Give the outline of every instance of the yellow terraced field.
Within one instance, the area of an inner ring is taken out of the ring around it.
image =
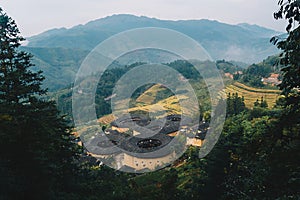
[[[168,98],[158,102],[159,103],[148,105],[139,105],[135,107],[131,108],[128,109],[126,113],[128,112],[139,111],[144,111],[154,113],[156,113],[158,118],[164,117],[164,116],[172,114],[180,114],[184,113],[188,115],[192,114],[193,113],[198,113],[193,111],[199,108],[187,107],[181,107],[179,103],[179,101],[176,96],[173,96]],[[99,119],[99,122],[106,124],[108,124],[112,122],[115,118],[111,115],[107,115]],[[187,103],[187,105],[190,105],[188,101],[190,99],[183,95],[179,95],[180,100]],[[161,112],[164,110],[166,112]]]
[[[258,88],[254,88],[238,82],[235,82],[233,85],[240,88],[250,91],[256,92],[267,93],[280,94],[280,91],[278,90],[264,89]]]
[[[172,96],[168,98],[162,100],[156,103],[154,103],[158,91],[164,90],[166,89],[160,86],[162,85],[154,85],[146,91],[138,98],[136,102],[137,102],[136,106],[132,108],[129,108],[126,112],[140,111],[144,111],[154,113],[158,114],[157,115],[156,117],[160,118],[167,115],[174,114],[180,114],[184,113],[188,115],[193,113],[197,113],[196,110],[199,110],[199,108],[194,108],[189,105],[193,104],[189,101],[191,101],[187,96],[183,95]],[[107,115],[99,119],[99,122],[106,124],[107,124],[111,123],[114,119],[115,118],[111,115]],[[125,109],[124,105],[125,99],[124,102],[119,102],[120,107],[116,109],[120,112],[125,112],[124,107]],[[182,105],[187,105],[182,107],[181,107],[179,103],[179,99],[181,101]]]
[[[137,98],[136,102],[139,103],[151,104],[155,101],[157,92],[164,90],[166,89],[162,87],[163,86],[157,84],[153,86],[140,96]]]
[[[189,99],[184,95],[178,95],[178,100],[174,95],[168,98],[160,101],[154,104],[157,92],[165,89],[158,85],[154,85],[142,94],[137,100],[136,107],[131,108],[126,111],[131,112],[141,110],[139,111],[144,111],[154,113],[158,113],[158,117],[162,117],[168,114],[182,114],[182,112],[187,114],[194,113],[197,108],[190,108],[192,107],[183,108],[179,105],[179,99],[183,102],[186,101],[188,103]],[[262,97],[267,101],[269,108],[271,108],[275,105],[276,101],[280,96],[280,91],[276,90],[262,89],[250,87],[238,82],[233,83],[233,84],[226,87],[226,94],[231,93],[238,93],[239,96],[244,96],[246,107],[250,108],[254,108],[254,102]],[[114,120],[114,117],[110,114],[99,119],[99,122],[106,124],[108,124]],[[119,111],[124,112],[123,106],[119,107]],[[125,105],[121,101],[118,105]],[[166,112],[161,112],[159,111],[166,110]]]
[[[158,115],[156,117],[160,118],[167,115],[172,114],[181,114],[182,112],[178,99],[174,96],[172,96],[155,104],[145,105],[137,105],[136,107],[130,108],[126,112],[124,111],[126,110],[120,111],[126,113],[128,112],[139,111],[144,111],[154,113],[158,113]],[[111,115],[107,115],[99,119],[98,121],[104,124],[108,124],[112,122],[115,119],[113,115],[109,114]],[[179,98],[182,100],[183,100],[187,97],[183,96]],[[189,110],[188,109],[184,109],[183,112],[189,112]],[[167,112],[160,112],[164,110]]]
[[[276,101],[280,96],[280,92],[279,90],[275,90],[261,89],[250,87],[238,82],[235,82],[235,83],[226,87],[226,93],[238,93],[239,96],[244,96],[246,107],[251,108],[255,107],[254,106],[254,102],[258,99],[260,100],[262,96],[267,102],[270,108],[274,106],[276,102]]]
[[[110,115],[103,116],[103,117],[98,120],[100,123],[105,124],[109,124],[116,119],[115,118],[114,116],[110,114]]]

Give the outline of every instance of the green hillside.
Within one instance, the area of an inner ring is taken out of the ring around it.
[[[255,25],[242,24],[236,25],[230,25],[216,21],[206,20],[187,20],[175,21],[133,16],[134,15],[114,15],[101,19],[95,20],[83,25],[79,25],[69,29],[63,28],[50,30],[38,35],[28,38],[29,42],[27,46],[22,48],[34,55],[35,70],[43,70],[46,77],[44,86],[49,88],[50,91],[61,89],[73,83],[76,74],[83,60],[93,48],[101,42],[113,35],[123,31],[135,28],[152,27],[168,28],[185,34],[201,44],[214,60],[233,60],[234,65],[245,68],[246,63],[256,63],[271,55],[277,54],[278,50],[269,42],[269,38],[280,33],[266,28]],[[149,57],[156,62],[165,63],[166,57],[151,54],[146,56],[138,54],[137,57]],[[129,65],[135,62],[134,60],[128,64],[127,59],[124,63]]]
[[[46,78],[43,84],[43,87],[47,88],[51,91],[55,91],[64,88],[68,86],[74,82],[75,76],[82,62],[89,52],[87,51],[76,49],[69,49],[58,47],[60,48],[39,48],[25,47],[21,47],[21,49],[30,53],[34,55],[33,62],[36,65],[31,69],[35,71],[42,70],[43,74]]]
[[[240,61],[248,63],[258,62],[270,55],[276,54],[278,51],[269,41],[272,36],[281,34],[275,31],[255,25],[239,24],[241,25],[232,25],[210,20],[182,20],[178,21],[162,20],[145,17],[139,17],[131,15],[115,15],[92,21],[83,25],[79,25],[69,29],[63,28],[50,30],[36,36],[28,38],[29,42],[28,46],[33,47],[45,47],[50,48],[59,47],[66,48],[90,50],[109,37],[113,35],[130,29],[148,27],[158,27],[172,29],[183,33],[199,42],[208,52],[214,60],[218,60],[223,59]]]

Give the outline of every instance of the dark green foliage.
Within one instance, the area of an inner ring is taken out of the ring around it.
[[[53,102],[46,102],[42,98],[46,91],[41,89],[41,82],[44,78],[40,72],[34,73],[28,68],[32,67],[31,60],[31,55],[18,49],[23,38],[19,35],[19,31],[14,21],[9,17],[0,9],[0,56],[0,135],[1,139],[0,144],[0,158],[1,194],[0,198],[9,199],[41,199],[54,198],[61,191],[68,192],[72,179],[72,175],[76,170],[74,160],[79,154],[79,150],[76,144],[71,141],[72,139],[68,128],[62,118],[58,117],[58,111]]]
[[[265,101],[263,97],[262,96],[259,102],[258,98],[254,104],[254,108],[255,107],[267,108],[268,106],[266,99]]]
[[[263,178],[268,168],[264,162],[259,160],[264,158],[257,154],[258,148],[262,146],[258,143],[265,137],[264,132],[268,129],[264,122],[267,119],[251,120],[251,116],[247,114],[240,114],[227,120],[224,130],[224,134],[226,135],[226,141],[224,145],[228,149],[229,157],[229,164],[226,170],[226,175],[222,184],[224,192],[225,199],[254,199],[256,198],[261,199],[263,196]]]
[[[227,116],[236,115],[247,109],[245,108],[244,97],[240,97],[239,98],[238,93],[232,94],[229,93],[227,97]]]
[[[267,101],[263,99],[263,98],[262,96],[260,106],[263,108],[267,108],[268,106]]]
[[[166,88],[166,90],[162,91],[158,91],[156,95],[156,97],[154,103],[156,103],[160,101],[168,98],[174,95],[174,93],[170,90]]]
[[[242,71],[243,69],[243,68],[233,64],[230,62],[223,60],[218,60],[217,62],[216,60],[216,65],[218,69],[223,71],[225,73],[229,73],[233,74],[237,72],[238,71]]]
[[[280,61],[280,63],[284,66],[282,69],[283,75],[283,79],[282,84],[281,83],[279,88],[283,90],[283,94],[287,96],[289,94],[291,94],[294,88],[299,88],[300,86],[300,67],[299,63],[300,59],[299,57],[300,49],[299,45],[300,43],[300,26],[294,30],[289,33],[289,37],[284,41],[279,42],[278,44],[278,48],[282,49],[284,52]]]
[[[237,118],[227,119],[227,123],[230,119],[233,126],[226,130],[226,124],[223,132],[228,132],[228,136],[229,141],[233,141],[233,145],[239,144],[235,150],[234,156],[231,156],[231,168],[224,182],[225,199],[300,199],[300,194],[299,190],[300,184],[300,164],[299,159],[294,159],[299,157],[300,143],[300,120],[299,91],[293,90],[300,87],[299,80],[299,41],[300,31],[299,26],[294,29],[292,27],[294,21],[299,22],[299,7],[300,9],[299,1],[293,0],[281,0],[277,2],[280,6],[280,10],[273,15],[277,19],[285,17],[289,23],[287,27],[288,37],[286,40],[278,42],[279,38],[275,37],[270,40],[277,44],[283,51],[280,58],[280,62],[276,63],[282,65],[283,82],[280,86],[285,97],[278,100],[276,106],[271,112],[266,110],[267,105],[263,99],[257,101],[254,108],[245,120],[241,115]],[[243,133],[243,136],[237,136],[234,132],[238,127],[238,133]],[[238,141],[233,139],[237,137]]]
[[[72,185],[72,191],[69,193],[63,193],[60,199],[80,200],[84,199],[101,200],[125,200],[136,199],[136,197],[130,195],[137,191],[132,192],[130,186],[129,181],[131,177],[130,174],[126,174],[112,169],[108,167],[103,166],[99,168],[100,167],[93,167],[90,163],[82,164],[81,172],[73,175],[75,178],[74,182]]]
[[[276,20],[285,18],[288,22],[286,29],[287,32],[290,32],[293,27],[294,22],[299,22],[300,20],[300,11],[299,6],[300,8],[299,2],[296,0],[279,0],[278,3],[278,4],[280,7],[278,11],[274,13],[274,17]]]
[[[168,64],[167,65],[176,70],[187,79],[198,80],[202,79],[201,78],[201,75],[200,75],[198,70],[190,63],[188,61],[182,60],[178,60],[173,62],[172,62]]]
[[[287,106],[291,106],[295,108],[299,113],[300,91],[299,93],[300,83],[300,47],[300,28],[299,24],[300,20],[300,6],[299,1],[295,0],[279,0],[278,4],[280,7],[279,11],[274,13],[274,19],[280,19],[284,18],[289,22],[286,28],[288,35],[287,39],[282,40],[278,37],[272,37],[271,42],[278,45],[276,46],[284,52],[281,55],[280,64],[283,65],[282,71],[283,75],[283,79],[281,85],[280,83],[280,88],[287,99]]]
[[[256,76],[266,77],[267,76],[270,74],[271,70],[270,68],[265,68],[255,64],[254,64],[250,66],[249,66],[246,71],[246,73]]]
[[[280,73],[280,66],[276,66],[279,62],[279,60],[278,56],[271,56],[267,58],[267,59],[260,63],[251,65],[243,71],[243,74],[237,75],[234,76],[234,79],[242,82],[250,86],[260,88],[266,86],[261,82],[262,78],[266,78],[270,76],[271,73]]]
[[[299,128],[288,128],[278,115],[263,108],[258,107],[251,111],[247,111],[227,118],[222,135],[212,152],[207,156],[206,161],[212,159],[208,164],[206,171],[208,177],[203,184],[208,186],[212,183],[213,187],[206,189],[211,199],[288,199],[298,199],[300,194],[297,188],[300,186],[299,177],[299,160],[294,158],[299,157],[299,140],[295,140],[295,133],[299,132]],[[214,173],[209,173],[211,169],[215,169]],[[210,162],[215,163],[215,165],[211,165]],[[212,194],[217,195],[212,198]],[[214,155],[220,155],[215,158]]]

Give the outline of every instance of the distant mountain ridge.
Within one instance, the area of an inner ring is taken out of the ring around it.
[[[175,21],[154,19],[156,18],[140,17],[132,15],[122,14],[120,15],[114,15],[89,22],[83,25],[79,25],[69,29],[63,28],[50,30],[38,35],[28,38],[29,42],[27,47],[36,47],[57,48],[57,47],[73,49],[90,50],[109,37],[117,33],[131,29],[146,27],[159,27],[172,29],[184,33],[197,41],[206,49],[213,59],[219,59],[234,60],[249,63],[259,62],[270,55],[278,53],[278,50],[269,41],[272,36],[280,34],[279,32],[255,25],[244,24],[232,25],[206,19],[196,20],[181,20]]]
[[[232,25],[206,19],[198,20],[182,20],[174,21],[128,15],[115,15],[92,21],[82,25],[78,25],[68,29],[67,28],[53,29],[47,31],[41,34],[28,38],[29,43],[21,48],[34,55],[35,70],[42,70],[46,78],[44,85],[51,91],[59,90],[73,83],[76,74],[83,60],[94,47],[112,35],[131,29],[145,27],[159,27],[172,29],[184,33],[200,43],[206,50],[214,60],[228,60],[235,61],[235,63],[246,63],[250,64],[259,62],[271,55],[277,54],[279,51],[269,41],[272,36],[282,34],[273,30],[255,25],[244,24]],[[135,55],[143,57],[152,55],[151,53],[146,55]],[[151,58],[163,60],[160,56]],[[243,64],[243,68],[247,65]]]

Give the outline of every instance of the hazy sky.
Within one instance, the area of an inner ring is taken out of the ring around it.
[[[162,19],[169,19],[173,20],[180,19],[212,19],[227,23],[234,24],[245,22],[252,24],[256,24],[277,30],[284,31],[285,21],[275,21],[272,13],[278,9],[277,0],[50,0],[1,0],[0,6],[4,9],[4,11],[16,21],[21,32],[25,36],[31,36],[52,28],[70,27],[113,14],[131,14],[147,16]]]

